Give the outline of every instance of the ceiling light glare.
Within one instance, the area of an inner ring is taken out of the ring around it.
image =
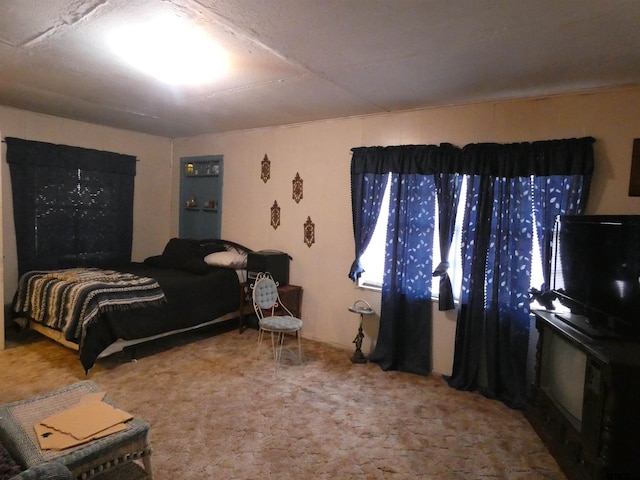
[[[227,69],[227,57],[225,52],[209,37],[200,29],[183,21],[176,17],[166,16],[142,25],[130,25],[119,30],[111,38],[111,45],[114,51],[133,66],[154,76],[164,82],[175,85],[195,85],[209,82],[218,77]]]

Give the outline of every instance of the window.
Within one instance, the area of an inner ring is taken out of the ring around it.
[[[93,267],[109,267],[129,262],[131,257],[134,186],[136,159],[132,156],[63,145],[57,145],[14,138],[5,138],[7,145],[7,161],[10,167],[17,246],[18,270],[20,275],[28,271],[88,266]]]
[[[380,290],[382,286],[383,278],[387,223],[389,208],[389,182],[386,189],[380,215],[372,238],[361,259],[364,270],[358,281],[359,287]],[[464,204],[462,200],[458,206],[455,229],[451,249],[449,274],[456,301],[461,287],[462,278],[461,271],[462,266],[460,257],[462,226],[464,219]],[[541,286],[543,282],[542,264],[537,234],[534,229],[532,260],[532,269],[531,286],[537,288]],[[434,233],[433,248],[434,268],[439,263],[440,251],[437,228],[438,220],[436,211],[436,228]],[[439,292],[439,277],[434,277],[432,283],[432,296],[437,299]],[[466,178],[463,183],[460,198],[464,200],[466,193]]]
[[[384,265],[384,259],[389,208],[390,184],[390,177],[385,191],[379,217],[371,240],[361,259],[364,271],[358,280],[358,285],[364,288],[368,288],[380,290],[382,286]]]

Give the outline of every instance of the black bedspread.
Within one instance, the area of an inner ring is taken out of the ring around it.
[[[80,345],[80,360],[86,372],[93,366],[99,354],[118,339],[131,340],[143,338],[175,330],[196,326],[239,309],[240,295],[240,283],[236,273],[232,268],[210,267],[205,274],[195,274],[184,271],[157,267],[142,263],[132,263],[117,270],[156,279],[165,293],[166,303],[158,306],[131,309],[126,311],[114,310],[102,313],[100,321],[95,322],[88,328]]]

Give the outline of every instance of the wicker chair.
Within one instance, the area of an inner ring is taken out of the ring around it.
[[[148,439],[149,424],[142,419],[134,418],[128,422],[125,430],[78,446],[59,451],[51,450],[41,450],[33,426],[42,419],[73,406],[86,394],[102,391],[101,387],[90,381],[82,381],[42,395],[0,406],[0,441],[17,463],[28,469],[52,461],[60,463],[70,470],[73,479],[86,480],[94,478],[95,480],[110,479],[153,479],[150,459],[151,449]],[[145,467],[140,466],[136,460],[140,460]],[[105,401],[112,403],[106,396]]]
[[[285,336],[293,334],[297,337],[297,361],[302,364],[301,329],[303,324],[301,320],[295,317],[280,300],[276,283],[268,272],[260,272],[256,277],[255,282],[252,286],[253,291],[252,295],[254,308],[258,321],[259,330],[258,339],[258,355],[260,354],[263,337],[265,332],[270,333],[275,364],[275,372],[277,375],[283,351]]]

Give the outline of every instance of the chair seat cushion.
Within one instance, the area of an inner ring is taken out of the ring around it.
[[[302,321],[294,317],[288,316],[273,316],[269,317],[265,317],[260,320],[260,327],[266,330],[281,331],[295,331],[301,329],[302,325]]]

